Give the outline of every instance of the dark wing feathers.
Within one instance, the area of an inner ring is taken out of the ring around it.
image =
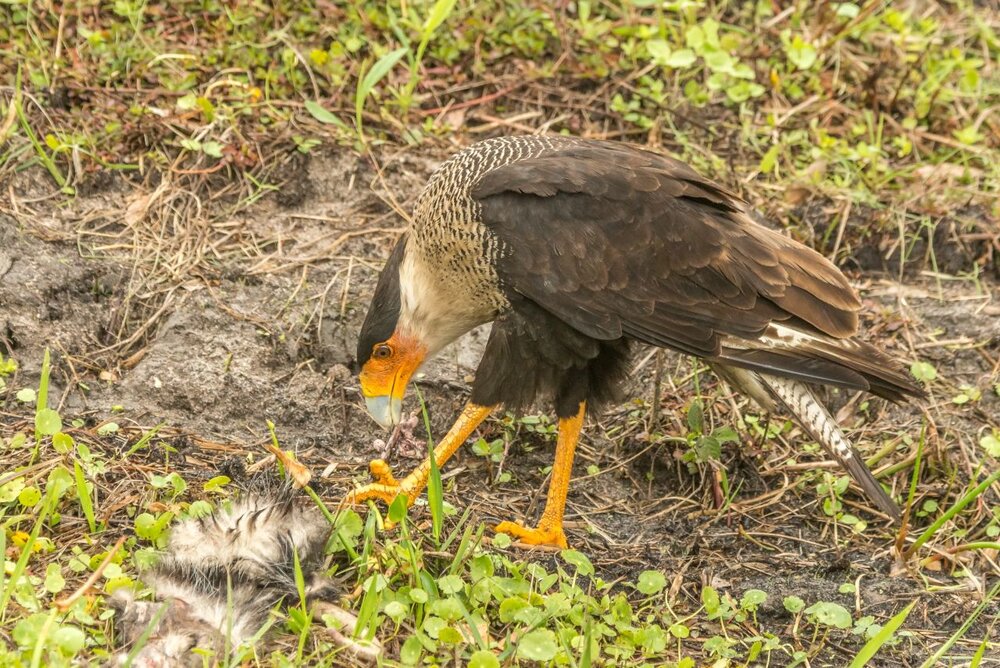
[[[885,353],[862,341],[829,339],[821,337],[788,336],[772,326],[760,340],[739,342],[731,339],[723,342],[718,359],[728,364],[760,372],[787,376],[808,382],[833,385],[848,388],[865,389],[890,400],[901,401],[906,394],[921,396],[924,392],[912,382]]]
[[[842,275],[822,256],[752,222],[741,199],[704,180],[682,163],[647,152],[589,143],[512,164],[487,173],[472,191],[481,204],[483,220],[511,251],[498,268],[510,286],[574,322],[582,331],[615,336],[626,323],[646,324],[659,331],[672,320],[705,324],[715,339],[707,349],[700,340],[693,347],[705,355],[718,352],[718,334],[762,333],[771,321],[795,317],[823,333],[839,338],[856,332],[858,300]],[[576,315],[580,306],[598,304],[607,315],[594,323],[590,317]]]
[[[754,222],[744,201],[674,159],[620,145],[582,142],[534,158],[513,163],[484,174],[471,193],[481,206],[482,221],[499,238],[505,250],[496,267],[505,289],[526,297],[587,336],[608,341],[626,335],[648,343],[775,374],[862,389],[872,389],[892,398],[918,390],[880,355],[866,358],[874,348],[842,349],[837,341],[856,334],[860,301],[840,271],[820,254]],[[758,340],[774,322],[805,331],[831,348],[814,351],[726,349],[722,343],[730,338]]]

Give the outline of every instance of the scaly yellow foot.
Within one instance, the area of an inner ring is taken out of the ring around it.
[[[576,416],[560,419],[556,450],[546,505],[536,528],[527,528],[515,522],[503,522],[495,527],[496,531],[512,535],[525,544],[551,546],[566,549],[568,545],[562,525],[574,453],[579,437],[585,413],[586,403],[581,401]]]
[[[537,528],[527,528],[517,522],[503,521],[494,528],[496,532],[508,534],[527,544],[552,546],[564,549],[568,547],[567,539],[561,525],[541,523]]]
[[[345,500],[348,503],[358,503],[370,499],[379,499],[389,505],[402,493],[408,498],[408,505],[412,505],[416,499],[426,486],[432,464],[428,458],[401,481],[394,477],[389,466],[384,460],[378,459],[371,462],[369,466],[374,482],[360,487],[348,494]],[[469,403],[442,441],[434,449],[434,458],[439,470],[465,441],[476,427],[488,416],[492,408]]]
[[[389,505],[401,494],[405,494],[408,499],[408,506],[412,504],[421,491],[413,485],[408,485],[406,480],[401,484],[393,475],[390,467],[384,460],[378,459],[370,462],[369,469],[374,482],[357,488],[348,494],[346,499],[347,503],[359,503],[371,499],[378,499]]]

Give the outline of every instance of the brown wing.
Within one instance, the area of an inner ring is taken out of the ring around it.
[[[482,218],[510,250],[497,266],[507,286],[529,297],[596,338],[615,337],[625,333],[654,344],[667,345],[702,356],[718,353],[720,333],[756,339],[773,320],[794,322],[838,338],[855,334],[859,301],[841,273],[819,254],[751,221],[742,200],[696,174],[684,164],[649,152],[601,144],[585,144],[507,166],[486,174],[472,193],[482,206]]]
[[[505,251],[495,264],[506,289],[523,295],[587,335],[603,340],[625,336],[699,356],[729,360],[722,344],[727,337],[758,341],[773,322],[836,342],[856,333],[860,301],[842,273],[818,253],[752,221],[745,202],[674,159],[621,145],[586,142],[488,172],[473,190],[484,222],[502,242]],[[870,382],[839,360],[816,360],[813,354],[797,355],[768,356],[761,370],[811,381],[869,390]],[[755,368],[754,355],[742,350],[742,367]],[[893,381],[906,378],[893,371]]]

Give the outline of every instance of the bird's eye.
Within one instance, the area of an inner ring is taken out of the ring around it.
[[[373,358],[382,360],[387,359],[392,356],[392,349],[389,345],[385,344],[379,344],[374,347],[373,354]]]

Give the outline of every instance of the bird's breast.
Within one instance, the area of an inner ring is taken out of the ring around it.
[[[507,303],[492,265],[483,261],[482,250],[473,258],[467,240],[439,239],[424,240],[424,245],[414,236],[407,254],[400,266],[401,306],[401,320],[427,343],[432,353],[464,333],[495,318],[497,313],[504,309]]]

